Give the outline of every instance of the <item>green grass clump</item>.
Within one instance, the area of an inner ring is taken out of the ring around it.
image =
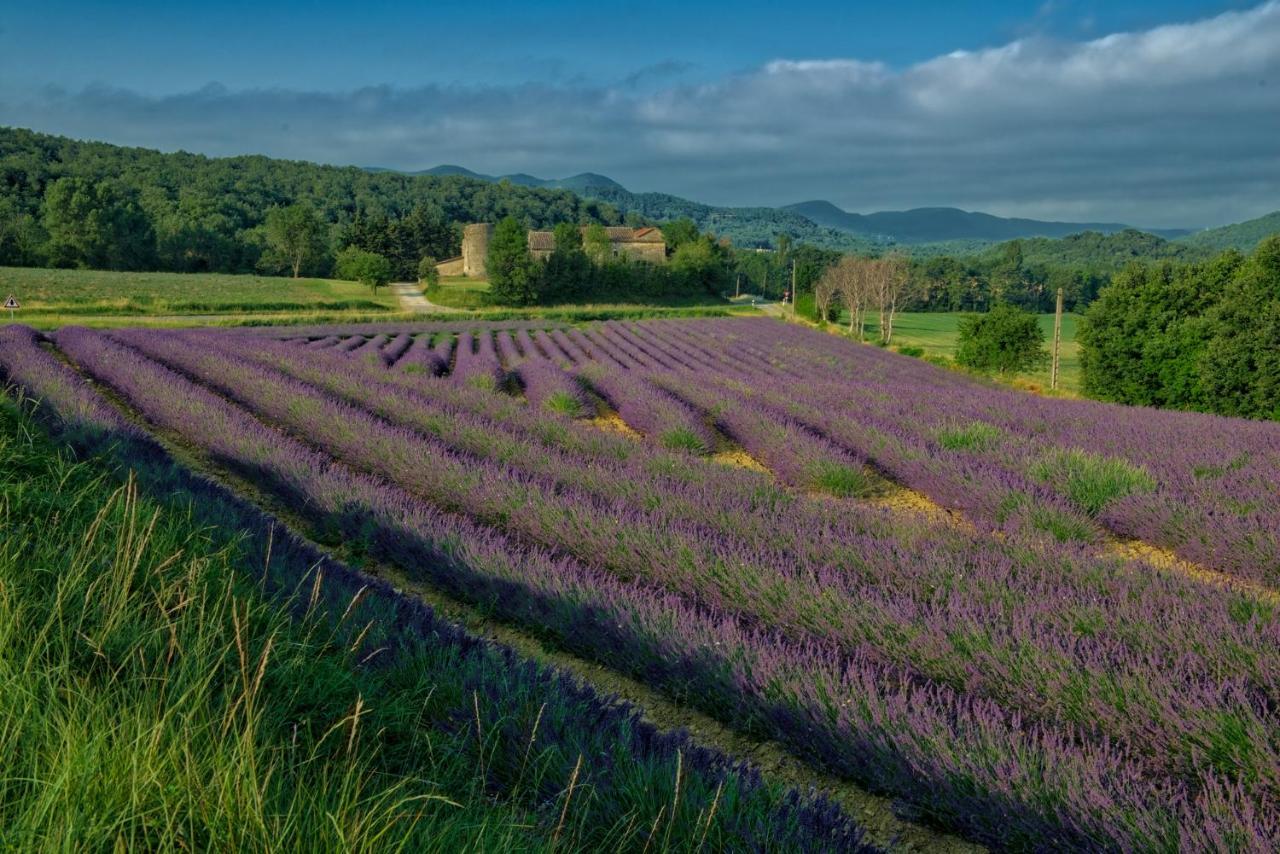
[[[708,453],[709,449],[701,436],[693,430],[685,427],[676,427],[663,432],[659,437],[659,443],[664,447],[671,450],[681,450],[700,455]]]
[[[1088,520],[1056,508],[1042,505],[1024,493],[1014,491],[1007,494],[999,504],[994,515],[997,523],[1003,525],[1012,521],[1028,530],[1050,534],[1057,542],[1094,542],[1097,533],[1094,527]]]
[[[548,395],[542,405],[550,412],[576,418],[584,415],[584,409],[581,400],[571,393],[566,391],[555,391]]]
[[[1054,449],[1031,467],[1031,475],[1061,491],[1075,504],[1091,516],[1096,516],[1112,501],[1131,494],[1149,492],[1155,488],[1156,482],[1153,476],[1143,468],[1121,459],[1105,457],[1076,449]]]
[[[1058,542],[1092,542],[1095,538],[1096,530],[1085,520],[1053,508],[1041,506],[1031,506],[1027,512],[1027,524],[1034,530],[1047,533]]]
[[[940,430],[937,434],[937,440],[942,447],[949,450],[965,450],[984,451],[994,446],[1005,435],[1001,429],[985,422],[975,421],[957,427]]]
[[[813,488],[840,497],[869,497],[880,492],[882,484],[879,478],[862,466],[855,466],[833,461],[820,461],[809,466],[809,474]]]

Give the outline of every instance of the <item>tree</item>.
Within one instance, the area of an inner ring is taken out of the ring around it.
[[[816,310],[817,320],[825,325],[830,317],[834,302],[837,296],[837,289],[831,277],[824,275],[816,284],[814,290],[814,301]]]
[[[265,232],[268,246],[291,269],[293,278],[299,278],[304,265],[324,254],[324,228],[314,210],[307,204],[293,204],[286,207],[275,207],[268,210],[265,220]]]
[[[418,280],[420,284],[427,288],[432,288],[439,284],[440,276],[436,260],[429,256],[425,256],[420,259],[418,267]]]
[[[674,278],[679,289],[685,291],[702,291],[711,295],[717,295],[729,289],[730,275],[725,251],[710,235],[703,235],[694,241],[682,243],[672,256],[669,265],[670,275]]]
[[[1222,414],[1280,419],[1280,238],[1279,234],[1263,240],[1224,289],[1221,299],[1205,315],[1203,328],[1209,339],[1197,366],[1204,397],[1200,403],[1209,402],[1213,410]]]
[[[697,226],[692,219],[685,217],[662,224],[661,229],[669,252],[674,252],[682,245],[696,240],[701,236]]]
[[[587,228],[583,241],[583,249],[592,262],[602,265],[612,259],[612,243],[607,232],[604,227],[598,224],[593,224]]]
[[[865,312],[871,297],[870,261],[851,255],[844,255],[833,265],[825,270],[820,282],[826,282],[825,286],[838,296],[850,314],[849,325],[850,334],[856,331],[859,341],[865,340]]]
[[[155,234],[151,223],[136,202],[107,181],[95,183],[83,178],[69,177],[56,180],[48,186],[44,199],[43,224],[49,238],[47,250],[51,262],[56,266],[75,266],[124,270],[146,269],[153,266],[155,258]]]
[[[1006,303],[1000,303],[985,314],[965,316],[960,322],[956,362],[975,371],[1006,373],[1026,370],[1047,361],[1048,355],[1043,345],[1043,334],[1035,315]]]
[[[881,343],[887,345],[891,342],[893,323],[899,302],[909,281],[909,266],[907,260],[899,253],[892,253],[870,263],[868,271],[873,284],[873,289],[879,309]]]
[[[490,296],[496,304],[520,306],[533,304],[537,298],[537,267],[529,252],[526,229],[516,218],[508,216],[497,223],[490,241],[487,259],[487,268],[490,284]]]
[[[546,263],[543,273],[543,291],[540,296],[544,302],[555,303],[571,301],[585,295],[591,288],[593,273],[592,265],[583,249],[583,237],[580,227],[567,222],[556,225],[554,232],[554,248]]]
[[[391,282],[393,271],[392,263],[385,257],[350,245],[339,253],[336,260],[336,271],[339,278],[351,281],[356,281],[368,286],[375,295],[378,288]]]

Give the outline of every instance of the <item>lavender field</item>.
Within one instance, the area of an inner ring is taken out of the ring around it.
[[[140,425],[180,458],[284,517],[303,535],[395,583],[411,581],[529,633],[751,737],[776,741],[814,770],[895,800],[911,819],[999,849],[1276,851],[1280,837],[1280,424],[1032,397],[806,328],[760,318],[609,322],[580,326],[530,322],[239,330],[0,330],[0,375],[73,422]]]

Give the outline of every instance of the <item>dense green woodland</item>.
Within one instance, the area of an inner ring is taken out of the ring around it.
[[[1086,392],[1090,396],[1124,403],[1189,409],[1256,418],[1280,418],[1280,234],[1264,240],[1249,257],[1231,250],[1210,261],[1188,264],[1130,265],[1091,305],[1079,334]]]
[[[216,158],[79,141],[16,129],[0,128],[0,266],[79,266],[124,270],[163,270],[181,272],[286,272],[290,266],[269,249],[266,221],[270,210],[300,204],[312,209],[323,227],[322,250],[308,255],[302,274],[326,274],[337,251],[349,243],[367,241],[402,263],[413,254],[412,273],[423,254],[442,259],[457,254],[460,238],[457,223],[498,220],[511,215],[532,227],[550,227],[562,221],[620,224],[619,212],[606,205],[582,199],[568,191],[489,183],[460,177],[412,176],[251,156]]]

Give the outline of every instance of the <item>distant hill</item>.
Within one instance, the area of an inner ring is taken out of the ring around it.
[[[494,176],[475,172],[459,165],[446,164],[415,172],[405,174],[435,176],[459,176],[496,183],[505,180],[517,185],[536,188],[557,189],[565,189],[584,195],[586,190],[597,187],[623,189],[621,185],[606,176],[595,173],[587,172],[560,179],[544,179],[524,173],[516,173],[499,176]],[[388,171],[374,168],[369,171]]]
[[[1005,218],[979,212],[970,212],[948,207],[931,207],[900,211],[885,211],[868,214],[850,213],[827,201],[814,200],[786,206],[782,209],[798,213],[818,224],[874,239],[907,244],[920,244],[947,241],[1002,241],[1019,238],[1040,237],[1056,238],[1088,231],[1104,234],[1119,232],[1131,227],[1120,223],[1057,222],[1018,218]],[[1148,230],[1163,237],[1185,234],[1185,230]]]
[[[1236,224],[1200,231],[1180,237],[1176,242],[1207,250],[1220,251],[1232,248],[1245,252],[1251,252],[1261,240],[1273,234],[1280,233],[1280,210],[1257,218]]]
[[[1207,257],[1211,252],[1136,229],[1126,229],[1108,234],[1092,231],[1088,231],[1059,238],[1032,237],[1016,239],[1025,263],[1092,271],[1100,273],[1113,273],[1122,269],[1131,262],[1174,261],[1192,261]],[[988,260],[995,260],[1008,253],[1012,242],[1006,242],[989,248],[982,256]]]
[[[498,176],[487,175],[454,165],[440,165],[411,175],[458,176],[493,182],[505,180],[517,185],[539,188],[568,190],[583,198],[607,203],[624,214],[633,214],[649,221],[664,221],[687,217],[695,222],[699,228],[729,238],[736,245],[746,247],[771,247],[779,234],[785,234],[795,241],[843,251],[873,251],[878,248],[875,241],[816,224],[803,215],[770,207],[724,207],[709,205],[662,193],[633,193],[612,178],[596,173],[586,172],[560,179],[544,179],[521,173]]]

